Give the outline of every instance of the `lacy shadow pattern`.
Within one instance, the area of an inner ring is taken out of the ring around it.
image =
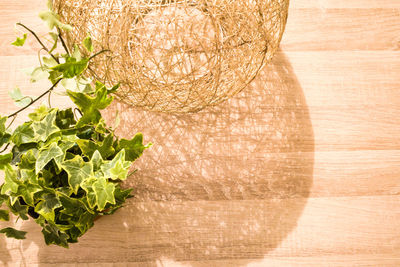
[[[233,98],[219,105],[194,114],[174,115],[133,109],[121,103],[117,103],[107,110],[105,115],[111,124],[118,109],[121,122],[116,134],[128,138],[138,131],[143,132],[146,142],[151,141],[154,145],[134,165],[138,170],[125,184],[135,188],[135,197],[129,200],[126,206],[112,216],[101,218],[90,231],[67,251],[62,248],[45,246],[39,229],[29,222],[24,229],[30,230],[29,238],[40,248],[37,262],[44,263],[122,263],[134,266],[157,266],[166,261],[185,261],[194,266],[210,266],[220,260],[228,261],[230,266],[248,263],[261,259],[270,254],[294,228],[306,204],[312,184],[314,157],[314,137],[307,106],[302,90],[284,53],[279,51],[271,64],[264,68],[250,86]],[[29,241],[24,241],[25,249],[30,245]]]

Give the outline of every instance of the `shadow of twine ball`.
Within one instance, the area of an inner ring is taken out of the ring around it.
[[[53,0],[55,11],[59,13],[62,21],[75,27],[66,37],[68,45],[79,43],[90,33],[96,49],[108,49],[112,52],[102,54],[95,58],[92,67],[93,72],[97,78],[109,85],[121,82],[121,86],[116,95],[122,101],[128,104],[156,111],[173,112],[196,112],[208,106],[217,104],[240,91],[254,78],[261,67],[270,61],[280,42],[287,19],[289,0],[129,0]]]

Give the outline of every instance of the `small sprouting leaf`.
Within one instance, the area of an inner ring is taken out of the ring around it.
[[[55,123],[57,110],[54,110],[51,112],[44,118],[40,121],[38,122],[34,122],[32,125],[33,130],[34,129],[37,140],[46,141],[49,136],[54,133],[60,130],[56,125]]]
[[[24,45],[27,38],[27,34],[25,33],[22,38],[17,38],[16,41],[12,42],[11,44],[15,46],[22,46]]]
[[[50,224],[43,226],[42,232],[44,236],[46,244],[48,245],[53,244],[59,245],[63,247],[68,248],[68,243],[67,239],[70,237],[68,235],[60,231],[55,225]]]
[[[14,101],[16,106],[20,107],[24,107],[28,105],[32,102],[32,100],[31,98],[27,96],[23,96],[19,88],[17,87],[11,91],[9,91],[9,95]]]
[[[88,35],[83,41],[83,45],[88,51],[89,52],[93,52],[93,46],[91,37],[88,33]]]
[[[42,57],[42,60],[46,67],[50,68],[55,66],[58,65],[58,64],[54,58],[50,57]]]
[[[102,165],[101,164],[101,169],[105,176],[114,180],[125,180],[127,177],[131,163],[130,161],[126,161],[125,158],[125,151],[123,148],[112,160],[107,162]]]
[[[39,17],[44,21],[45,21],[50,29],[51,30],[56,26],[66,31],[71,31],[72,29],[72,27],[70,25],[61,23],[59,20],[59,16],[55,13],[49,10],[47,11],[43,11],[39,13]]]
[[[47,79],[49,77],[49,73],[45,67],[36,67],[31,73],[30,75],[31,77],[30,81],[33,83],[43,79]]]
[[[53,45],[49,52],[50,53],[51,53],[57,48],[58,40],[58,36],[59,38],[58,34],[51,32],[49,32],[50,37],[53,39]],[[53,58],[54,62],[56,61]],[[56,64],[53,65],[53,66],[57,64],[57,61]],[[44,60],[44,57],[43,58]]]
[[[0,221],[9,221],[10,217],[9,216],[9,212],[8,210],[4,210],[0,209]]]
[[[12,159],[12,153],[8,153],[6,154],[0,155],[0,169],[4,169],[5,168],[11,163]]]
[[[104,178],[100,178],[95,182],[93,184],[93,190],[95,194],[98,208],[100,211],[104,210],[106,203],[115,204],[115,200],[114,195],[115,186],[114,184],[107,181],[108,180]]]
[[[81,61],[82,58],[81,53],[78,46],[75,44],[73,48],[73,53],[72,51],[71,57],[75,59],[77,62]]]
[[[53,143],[47,148],[45,148],[40,151],[36,162],[35,164],[36,174],[38,174],[51,160],[63,155],[64,154],[60,147],[56,144],[58,143]]]
[[[141,133],[137,133],[131,140],[123,139],[120,140],[118,144],[118,150],[125,149],[126,154],[126,158],[124,158],[128,161],[134,161],[141,156],[144,150],[152,145],[151,143],[145,146],[143,144],[143,136]]]
[[[55,218],[55,209],[61,207],[61,203],[57,196],[53,194],[46,194],[41,197],[42,200],[37,204],[35,208],[35,212],[36,212],[44,217],[47,221],[51,221],[54,222]]]
[[[20,231],[10,227],[7,227],[0,230],[0,233],[4,233],[7,237],[11,238],[20,239],[25,239],[25,236],[27,232],[23,231]]]
[[[62,73],[64,79],[65,78],[73,78],[80,75],[86,68],[87,68],[89,60],[85,58],[83,59],[78,61],[77,62],[75,58],[68,58],[67,62],[59,64],[51,68],[51,70],[56,71]]]
[[[35,135],[33,128],[32,128],[30,123],[25,123],[17,127],[11,137],[12,142],[17,146],[19,146],[22,144],[36,142]]]
[[[79,187],[84,180],[87,179],[91,176],[93,171],[93,167],[91,162],[85,162],[80,155],[76,155],[73,159],[64,161],[61,165],[63,169],[67,172],[68,176],[68,180],[69,184],[74,191],[76,194],[79,188]]]

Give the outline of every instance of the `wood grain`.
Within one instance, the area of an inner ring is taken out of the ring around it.
[[[280,50],[270,65],[266,66],[251,86],[227,102],[198,113],[178,116],[141,111],[117,102],[104,113],[110,123],[114,120],[116,109],[120,110],[121,124],[117,131],[119,135],[127,137],[138,131],[143,131],[146,140],[155,144],[134,166],[140,170],[126,184],[135,187],[135,197],[114,215],[100,219],[89,232],[68,250],[44,244],[40,229],[35,223],[18,221],[15,227],[29,231],[28,238],[22,242],[0,237],[0,264],[11,266],[341,266],[400,266],[400,95],[400,2],[392,0],[317,0],[292,0],[289,19]],[[20,69],[37,63],[36,44],[31,40],[22,50],[8,46],[15,37],[14,23],[21,20],[42,32],[46,31],[36,14],[45,7],[45,0],[18,1],[2,0],[0,7],[0,113],[7,114],[15,110],[6,92],[18,85],[26,94],[37,95],[49,85],[45,82],[31,85]],[[53,105],[70,106],[63,96],[54,95]],[[17,119],[24,121],[26,113]]]

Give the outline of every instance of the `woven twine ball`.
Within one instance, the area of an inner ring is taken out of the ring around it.
[[[112,52],[102,54],[95,58],[91,69],[97,78],[109,85],[121,82],[121,86],[116,94],[119,99],[131,105],[157,111],[174,112],[194,112],[210,105],[214,105],[241,91],[256,75],[260,68],[271,59],[278,47],[286,24],[289,0],[53,0],[55,11],[59,13],[62,21],[73,26],[74,30],[66,35],[67,44],[80,43],[90,32],[96,50],[108,49]]]

